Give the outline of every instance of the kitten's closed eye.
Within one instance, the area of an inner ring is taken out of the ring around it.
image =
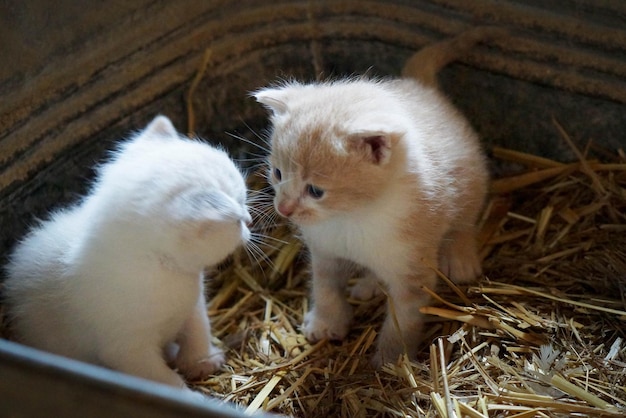
[[[242,221],[247,225],[251,220],[250,216],[246,210],[241,208],[246,206],[239,204],[232,198],[223,192],[218,190],[194,190],[182,193],[174,198],[169,207],[170,213],[175,219],[186,221],[206,222],[207,221],[223,221],[229,219]]]

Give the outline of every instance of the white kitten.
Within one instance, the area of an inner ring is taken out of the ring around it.
[[[481,272],[476,240],[476,224],[487,190],[488,174],[477,136],[464,118],[435,87],[410,78],[382,81],[355,79],[313,84],[287,83],[280,87],[263,89],[255,93],[256,99],[272,111],[272,126],[270,163],[276,210],[297,225],[310,251],[312,266],[312,310],[305,316],[304,333],[311,342],[322,339],[341,340],[348,334],[352,311],[343,292],[355,266],[365,267],[369,274],[384,284],[388,293],[388,314],[379,336],[374,365],[397,360],[400,353],[415,355],[423,335],[423,316],[419,309],[430,300],[423,286],[433,289],[438,281],[432,267],[437,267],[458,282],[472,280]],[[353,288],[353,297],[370,297],[374,292],[369,283]],[[450,59],[448,55],[430,49],[427,54],[439,60],[430,70]],[[411,66],[421,61],[411,60]]]
[[[200,142],[180,137],[167,117],[158,116],[144,130],[122,145],[111,161],[101,167],[98,178],[90,194],[76,206],[57,212],[30,232],[17,246],[7,267],[8,277],[5,283],[5,292],[14,330],[19,341],[41,349],[179,387],[185,387],[183,379],[166,364],[165,352],[179,346],[174,364],[189,379],[203,378],[217,369],[224,363],[223,352],[212,344],[201,272],[204,267],[218,263],[250,238],[247,226],[251,219],[246,206],[246,187],[242,176],[225,152]]]

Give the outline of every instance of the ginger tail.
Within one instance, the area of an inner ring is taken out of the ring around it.
[[[428,86],[437,87],[437,75],[440,70],[448,64],[463,57],[474,46],[479,43],[486,42],[493,39],[499,39],[507,37],[509,33],[506,29],[492,26],[483,26],[470,29],[459,34],[449,39],[443,40],[427,46],[421,49],[410,57],[406,62],[402,70],[402,76],[415,79]]]

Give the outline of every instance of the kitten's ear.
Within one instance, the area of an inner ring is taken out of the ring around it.
[[[226,194],[218,190],[204,190],[190,193],[185,193],[175,197],[170,208],[171,212],[175,219],[186,221],[201,222],[212,221],[216,222],[233,219],[242,219],[245,215],[241,205],[236,202]]]
[[[364,155],[368,160],[377,165],[384,165],[390,161],[393,144],[396,142],[398,135],[393,133],[376,131],[371,131],[369,132],[361,132],[350,135],[349,142],[352,149]]]
[[[286,113],[288,109],[287,106],[285,97],[286,93],[284,88],[266,88],[257,91],[252,94],[258,102],[262,104],[266,107],[275,115],[280,115]]]
[[[177,137],[178,133],[169,118],[163,115],[159,115],[152,120],[148,125],[144,131],[144,134],[151,135],[166,136],[170,137],[171,136]]]

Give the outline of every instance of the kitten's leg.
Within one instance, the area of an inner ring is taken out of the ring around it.
[[[421,289],[423,285],[433,289],[437,279],[431,269],[421,269],[417,274],[402,278],[389,283],[387,304],[388,304],[387,314],[379,335],[377,343],[377,350],[372,360],[372,365],[378,368],[387,362],[396,362],[401,354],[406,353],[411,359],[416,355],[423,336],[424,315],[418,310],[430,300],[429,295]]]
[[[162,349],[148,346],[144,338],[135,340],[142,343],[135,346],[130,346],[120,345],[115,342],[101,351],[98,356],[101,363],[106,366],[115,370],[154,381],[185,389],[187,387],[183,379],[173,370],[167,365],[163,355]]]
[[[99,355],[100,360],[103,365],[118,371],[182,389],[182,395],[192,399],[206,401],[207,398],[199,392],[191,390],[186,384],[182,377],[168,366],[163,355],[163,350],[156,347],[152,348],[147,348],[143,339],[137,339],[143,343],[136,347],[118,346],[113,345]]]
[[[439,267],[443,274],[444,274],[456,283],[467,283],[477,278],[482,272],[476,239],[476,231],[474,227],[468,228],[452,230],[445,235],[440,249],[439,262]]]
[[[180,372],[186,376],[189,380],[196,380],[204,378],[212,374],[224,364],[225,360],[223,352],[211,343],[211,333],[210,322],[206,310],[205,298],[202,291],[191,315],[186,322],[178,338],[179,348],[176,360],[176,364]]]
[[[324,339],[335,340],[343,340],[348,332],[353,313],[351,308],[346,299],[344,293],[350,271],[348,263],[339,259],[318,254],[312,251],[312,268],[313,272],[311,297],[313,306],[311,310],[305,315],[303,327],[304,334],[309,341],[314,342]]]
[[[369,300],[382,293],[381,285],[378,279],[375,274],[368,269],[363,276],[357,280],[350,290],[350,297],[354,299],[364,301]]]
[[[179,351],[179,347],[177,343],[175,342],[171,342],[167,344],[166,345],[163,350],[163,354],[166,362],[170,367],[176,367],[175,361]]]

